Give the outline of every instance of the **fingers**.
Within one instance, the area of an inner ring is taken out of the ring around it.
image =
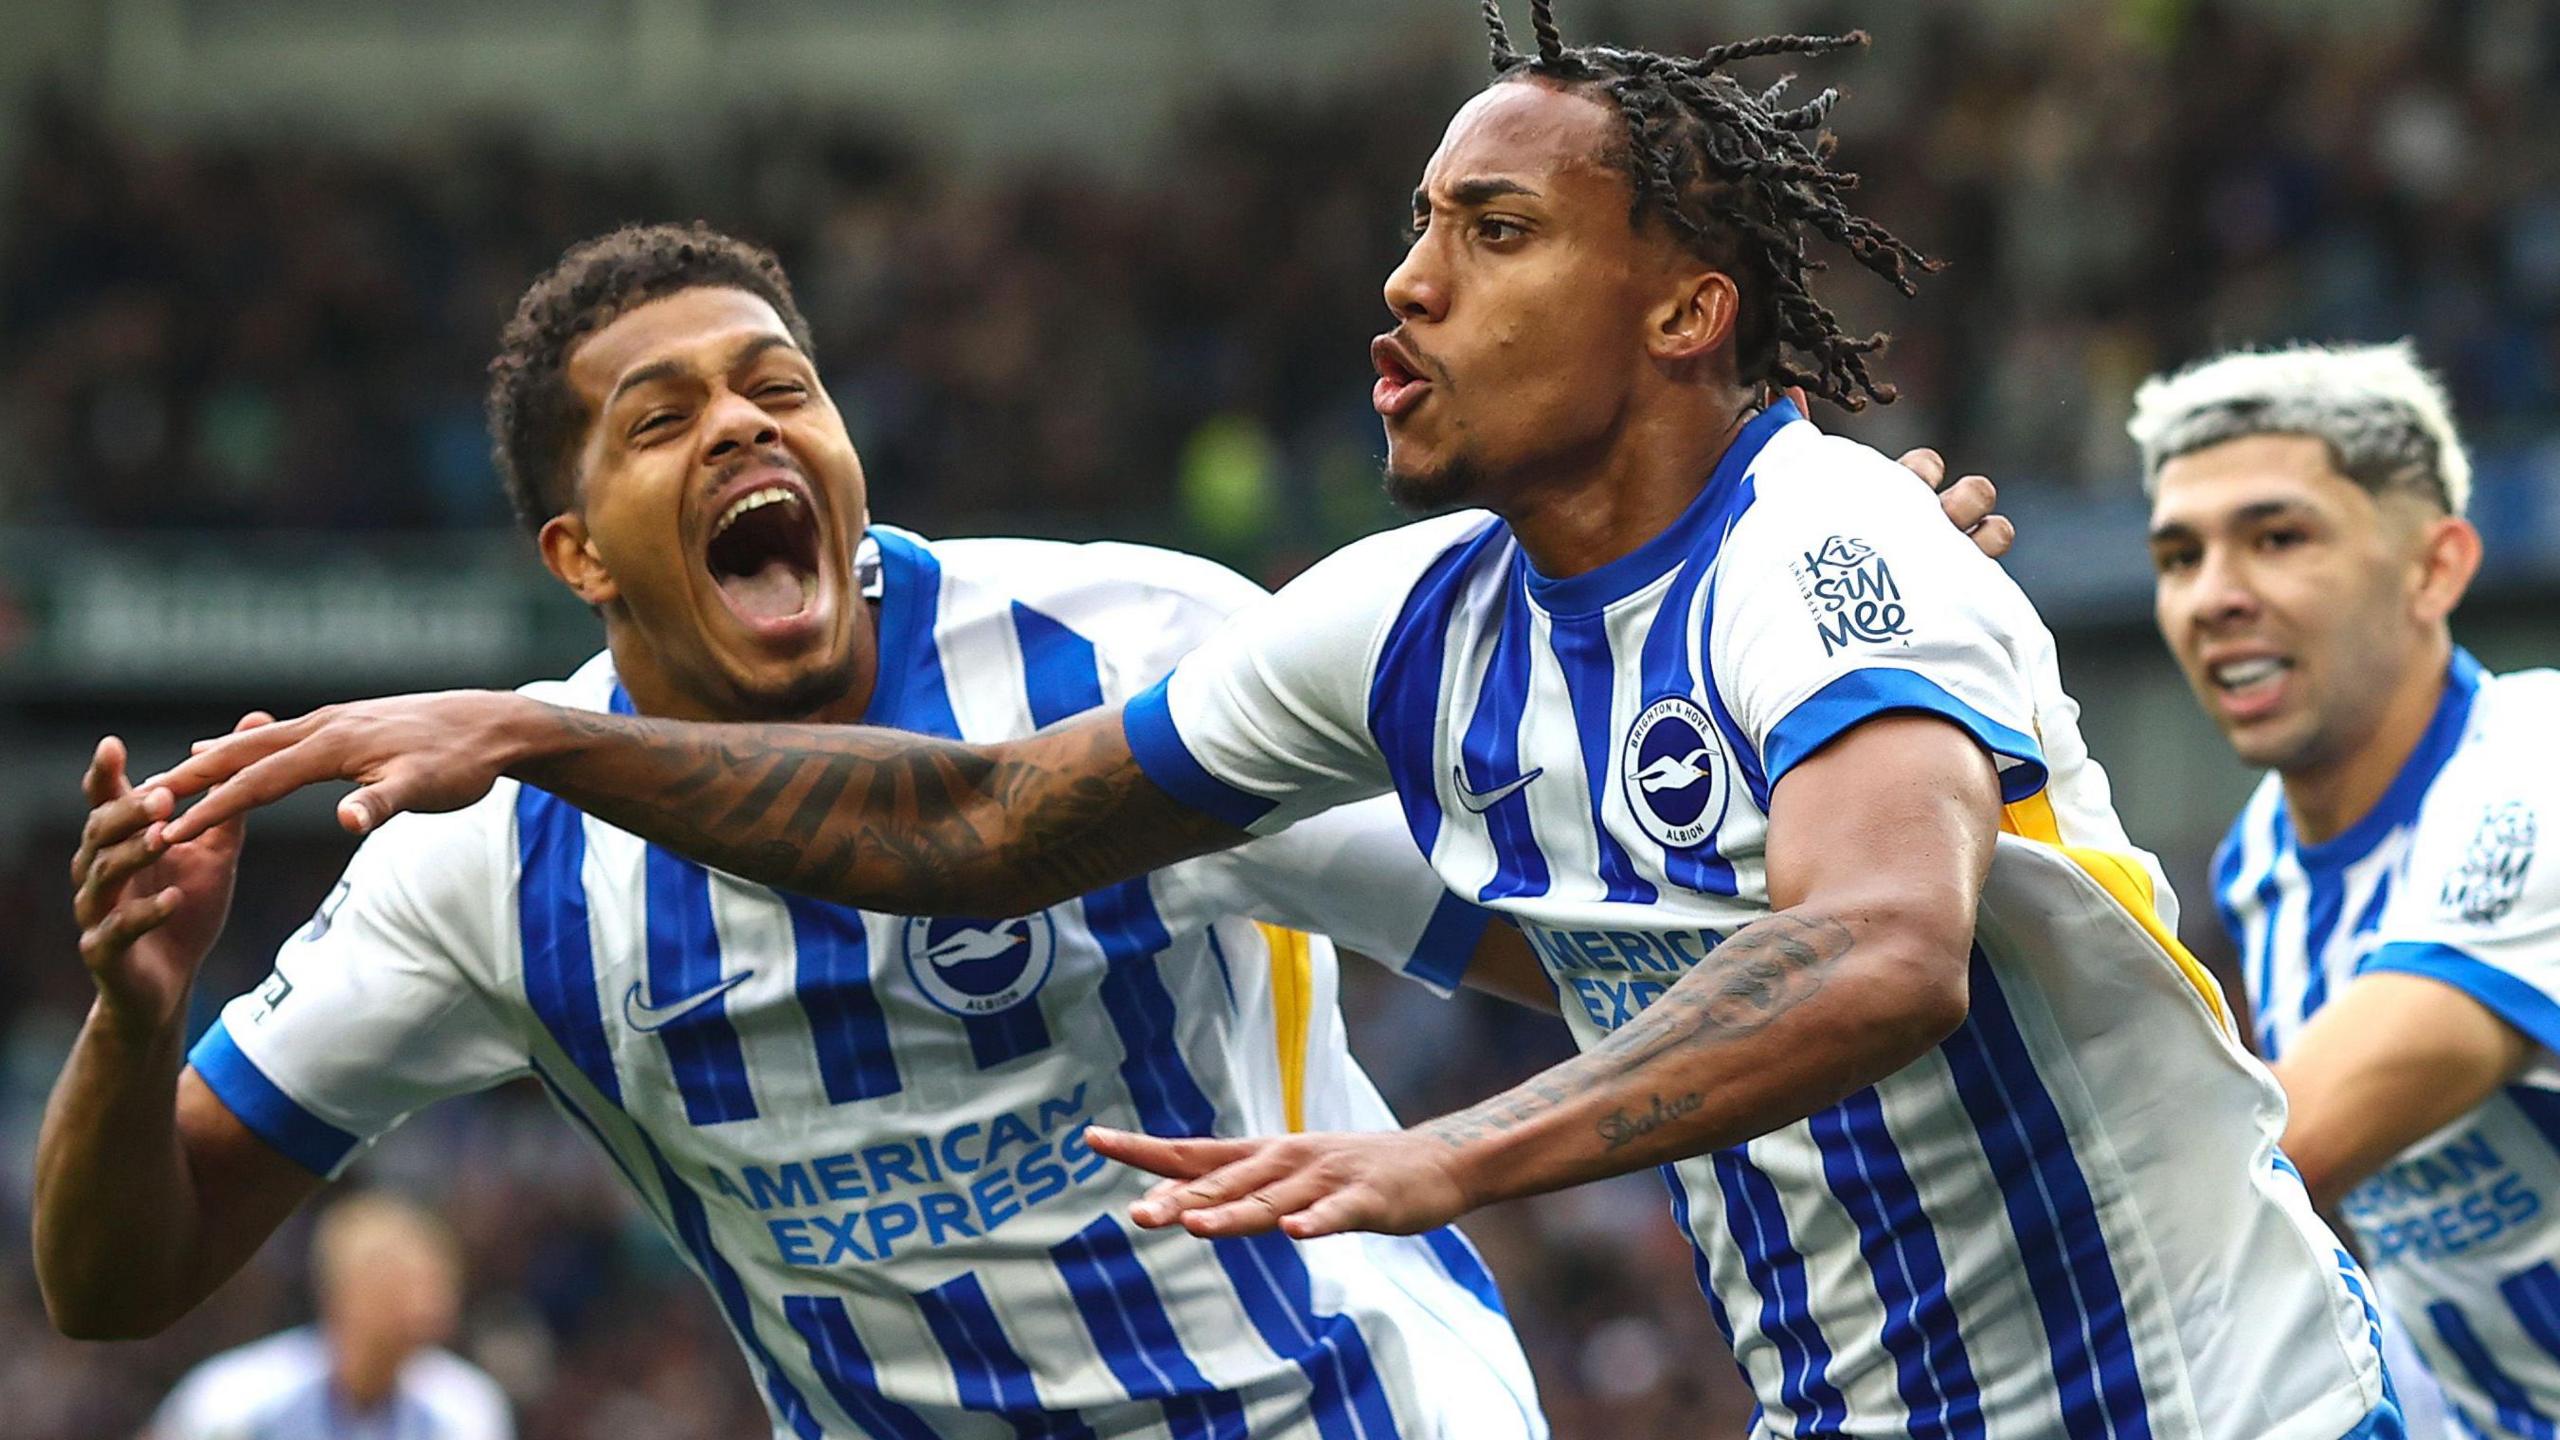
[[[1922,447],[1906,452],[1898,462],[1919,477],[1934,491],[1942,490],[1946,487],[1947,467],[1944,458],[1932,448]]]
[[[422,777],[405,768],[385,775],[382,780],[360,788],[341,800],[336,814],[343,828],[359,836],[367,834],[389,819],[412,808],[422,787]]]
[[[1286,1142],[1276,1142],[1190,1181],[1159,1187],[1131,1208],[1132,1220],[1144,1228],[1159,1228],[1178,1222],[1196,1235],[1219,1236],[1259,1233],[1275,1228],[1280,1218],[1312,1197],[1291,1189],[1282,1196],[1264,1192],[1294,1177],[1301,1179],[1302,1157]]]
[[[1969,533],[1995,511],[1998,497],[1996,487],[1985,476],[1970,475],[1942,487],[1939,493],[1941,508],[1947,519],[1958,528]]]
[[[94,807],[87,818],[71,867],[71,882],[76,888],[86,883],[101,851],[119,844],[154,822],[169,819],[175,804],[163,790],[130,791]]]
[[[129,788],[125,777],[126,749],[120,738],[112,735],[100,739],[82,782],[83,793],[93,808],[121,797]]]
[[[1788,386],[1781,393],[1794,404],[1800,414],[1810,416],[1810,404],[1805,389],[1800,386]]]
[[[1972,530],[1971,537],[1978,549],[1991,558],[1999,559],[2005,556],[2016,543],[2016,531],[2014,525],[2007,517],[1996,514],[1988,517]]]
[[[167,887],[151,895],[127,901],[115,907],[99,922],[85,929],[80,940],[81,952],[92,964],[121,953],[139,939],[168,920],[180,903],[182,892],[176,887]]]
[[[74,919],[85,928],[97,924],[114,906],[126,881],[159,859],[166,849],[162,825],[155,821],[142,831],[94,852],[74,895]]]
[[[193,754],[177,766],[144,782],[144,788],[163,787],[182,799],[209,790],[269,756],[282,751],[318,728],[320,711],[293,721],[247,725],[248,716],[230,735],[215,740],[198,742]]]
[[[232,772],[169,824],[166,834],[169,844],[181,844],[311,784],[337,777],[337,768],[327,747],[316,745],[289,745]],[[228,745],[255,740],[290,727],[278,723],[223,742]],[[210,750],[186,763],[191,765],[222,752]]]
[[[1099,1126],[1088,1126],[1083,1133],[1086,1144],[1098,1153],[1125,1164],[1179,1181],[1191,1179],[1251,1153],[1260,1141],[1205,1138],[1164,1138]]]

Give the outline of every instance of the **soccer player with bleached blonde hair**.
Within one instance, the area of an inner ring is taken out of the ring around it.
[[[2493,676],[2452,641],[2448,620],[2480,566],[2483,542],[2467,517],[2471,474],[2442,388],[2405,344],[2233,353],[2144,385],[2129,429],[2143,452],[2160,629],[2205,708],[2242,758],[2269,771],[2217,856],[2213,888],[2256,1002],[2256,1035],[2291,1099],[2284,1145],[2317,1199],[2347,1219],[2468,1434],[2550,1435],[2560,1406],[2560,1061],[2560,875],[2536,854],[2545,817],[2560,813],[2549,739],[2560,725],[2560,677],[2545,669]]]

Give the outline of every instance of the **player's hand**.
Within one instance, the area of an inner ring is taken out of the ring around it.
[[[165,834],[178,843],[317,782],[346,779],[362,787],[339,801],[337,818],[348,831],[364,835],[401,811],[447,811],[465,807],[487,794],[505,766],[508,721],[532,703],[507,692],[452,691],[332,705],[298,718],[199,743],[189,760],[144,784],[182,801],[201,792],[203,799],[168,823]]]
[[[91,808],[71,865],[74,917],[81,930],[78,948],[104,1000],[124,1017],[146,1027],[163,1027],[176,1019],[197,971],[228,919],[244,828],[237,818],[179,842],[166,833],[175,801],[162,789],[137,790],[128,782],[126,747],[118,737],[101,739],[82,783]],[[242,718],[234,734],[253,730],[271,721],[261,712]]]
[[[1947,465],[1938,452],[1924,447],[1909,451],[1899,461],[1938,493],[1942,511],[1950,523],[1967,535],[1984,554],[1996,560],[2004,556],[2016,542],[2015,526],[2008,518],[1995,512],[1998,492],[1987,476],[1966,475],[1949,483]]]
[[[1314,1134],[1240,1139],[1169,1139],[1089,1126],[1085,1143],[1110,1158],[1167,1177],[1132,1208],[1132,1218],[1143,1228],[1160,1228],[1179,1223],[1196,1236],[1225,1237],[1279,1230],[1296,1240],[1357,1230],[1408,1235],[1440,1227],[1473,1208],[1454,1150],[1436,1138],[1410,1131]]]

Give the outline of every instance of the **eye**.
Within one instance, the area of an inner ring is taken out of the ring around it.
[[[783,380],[766,383],[752,393],[757,400],[793,400],[804,396],[808,393],[807,386],[795,381]]]
[[[648,412],[636,422],[628,432],[628,439],[635,441],[643,441],[665,432],[682,418],[677,412],[666,410]]]
[[[2280,552],[2308,544],[2311,538],[2307,531],[2297,527],[2277,527],[2261,532],[2256,543],[2261,551]]]
[[[2155,571],[2162,576],[2173,576],[2192,570],[2200,559],[2200,552],[2193,547],[2155,548],[2153,555]]]
[[[1526,236],[1528,230],[1516,221],[1496,216],[1482,216],[1475,223],[1475,232],[1478,239],[1491,244],[1503,244]]]

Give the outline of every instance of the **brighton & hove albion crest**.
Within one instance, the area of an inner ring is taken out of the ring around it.
[[[1641,712],[1627,734],[1622,753],[1625,790],[1628,803],[1643,831],[1667,848],[1680,849],[1698,845],[1718,828],[1730,800],[1727,768],[1708,716],[1686,697],[1672,696],[1654,701]]]
[[[1054,926],[1046,912],[1005,920],[962,918],[911,918],[905,923],[904,940],[907,966],[917,986],[936,1006],[959,1016],[989,1016],[1033,997],[1051,973],[1056,951]]]
[[[2527,874],[2538,844],[2538,821],[2534,809],[2524,802],[2508,801],[2488,807],[2459,866],[2441,882],[2439,907],[2447,917],[2472,925],[2492,924],[2504,918],[2521,898]]]

